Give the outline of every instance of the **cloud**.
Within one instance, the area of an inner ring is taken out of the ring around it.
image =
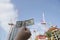
[[[48,29],[47,24],[46,27],[44,26],[40,23],[37,23],[31,27],[29,27],[33,34],[34,29],[35,31],[36,29],[36,33],[39,34],[44,34],[44,31],[45,33]]]
[[[10,2],[12,0],[0,0],[0,3],[5,2]]]
[[[11,1],[9,0],[0,0],[0,26],[7,32],[9,32],[10,28],[9,24],[8,26],[9,21],[10,23],[12,18],[12,21],[14,23],[15,23],[17,19],[18,13],[17,15],[17,10],[15,9],[13,4],[9,2]],[[9,3],[6,3],[7,2]]]
[[[48,29],[47,25],[48,24],[44,25],[40,23],[36,25],[40,26],[41,29],[45,31],[49,30]]]
[[[42,36],[48,29],[47,24],[46,27],[44,26],[40,23],[37,23],[33,25],[28,27],[28,29],[29,27],[32,34],[31,38],[32,36],[32,40],[36,40],[35,39],[36,36],[41,34]],[[34,33],[34,31],[35,31],[35,32]]]

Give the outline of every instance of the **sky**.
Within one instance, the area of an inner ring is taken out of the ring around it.
[[[0,37],[1,39],[0,40],[4,40],[4,39],[7,39],[4,37],[5,36],[7,35],[7,32],[6,31],[9,30],[10,27],[7,26],[7,25],[5,25],[5,23],[7,24],[10,20],[7,21],[8,18],[10,18],[11,17],[13,19],[14,22],[14,19],[15,19],[15,22],[17,20],[21,21],[21,20],[27,20],[32,18],[34,18],[34,22],[35,24],[33,26],[29,26],[31,31],[32,31],[33,29],[38,29],[40,31],[40,33],[42,33],[40,29],[44,29],[45,30],[44,27],[41,26],[40,22],[41,23],[41,20],[42,20],[42,15],[44,11],[44,14],[45,14],[45,19],[48,25],[47,27],[51,27],[49,25],[57,25],[58,28],[60,28],[60,24],[59,21],[60,21],[59,17],[60,18],[60,0],[6,0],[8,7],[6,6],[6,4],[5,5],[4,4],[0,4],[1,7],[0,8],[1,8],[0,13],[1,16],[0,16],[0,31],[1,33],[0,33]],[[2,15],[4,14],[4,15],[6,15],[6,16],[3,17]],[[17,15],[18,16],[17,19],[15,19]],[[2,12],[1,10],[4,10],[3,13]],[[3,0],[2,3],[5,3],[5,2],[3,2],[4,0]],[[2,8],[6,8],[6,9],[2,9]],[[5,10],[9,10],[9,11],[5,11]],[[4,24],[4,26],[1,26],[2,25]],[[1,0],[0,0],[0,3],[1,3]],[[16,13],[16,10],[17,10],[17,13]],[[7,19],[6,17],[8,17]],[[5,28],[4,26],[6,26]],[[39,27],[40,29],[38,29]],[[4,6],[1,5],[4,5]],[[10,2],[10,1],[12,1]],[[3,7],[1,8],[1,7]],[[7,15],[7,14],[9,14]],[[11,7],[10,7],[11,6]],[[6,7],[7,7],[7,8]],[[12,15],[12,16],[11,16]],[[2,23],[2,24],[1,24]],[[32,28],[32,29],[31,29]]]
[[[45,15],[45,20],[50,23],[50,22],[54,25],[55,24],[59,26],[59,22],[60,18],[59,20],[60,14],[60,0],[13,0],[12,2],[18,10],[19,17],[18,18],[19,20],[23,20],[27,19],[34,18],[36,23],[40,22],[42,18],[42,14],[44,11]]]

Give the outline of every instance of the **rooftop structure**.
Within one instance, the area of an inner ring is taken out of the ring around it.
[[[48,40],[48,38],[44,35],[38,35],[37,37],[36,35],[36,40]]]

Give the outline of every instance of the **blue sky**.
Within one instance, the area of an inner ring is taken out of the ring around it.
[[[34,18],[35,23],[40,23],[41,22],[43,11],[45,14],[45,19],[48,24],[50,24],[50,23],[54,25],[57,25],[60,29],[60,0],[14,0],[10,1],[14,4],[15,9],[19,10],[18,11],[18,20],[24,20],[32,18]],[[5,37],[3,36],[7,36],[5,34],[7,33],[4,31],[5,30],[0,27],[0,33],[1,31],[0,36],[1,39],[0,40],[4,40]]]
[[[18,19],[21,20],[23,20],[33,18],[35,19],[35,22],[40,22],[42,18],[42,14],[44,11],[45,15],[45,18],[47,22],[51,22],[53,24],[59,25],[59,22],[60,18],[59,20],[60,14],[60,0],[13,0],[12,3],[14,3],[16,9],[17,8],[18,9],[18,13],[19,15]]]

